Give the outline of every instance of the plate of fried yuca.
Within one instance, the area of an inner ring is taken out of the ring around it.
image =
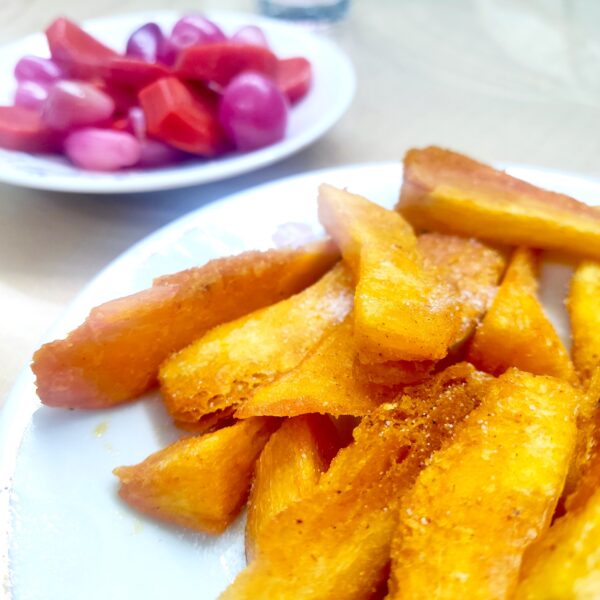
[[[451,151],[431,147],[409,151],[403,161],[322,171],[265,185],[203,208],[140,242],[100,274],[73,304],[37,352],[9,398],[0,420],[1,569],[7,598],[48,600],[186,597],[240,599],[599,598],[600,556],[595,541],[600,533],[600,423],[597,404],[600,393],[600,212],[591,206],[600,198],[600,183],[529,168],[496,169]]]

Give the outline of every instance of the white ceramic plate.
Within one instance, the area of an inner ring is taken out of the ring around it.
[[[243,565],[243,517],[220,537],[210,537],[162,525],[129,510],[116,496],[116,481],[110,472],[115,466],[135,463],[178,437],[155,394],[129,405],[105,411],[64,411],[39,406],[29,369],[24,371],[0,416],[0,579],[6,584],[6,597],[15,600],[119,600],[181,598],[213,599]],[[250,249],[264,249],[272,245],[272,235],[283,222],[301,223],[319,233],[315,200],[318,183],[329,182],[359,192],[389,207],[396,201],[401,180],[400,164],[386,163],[323,171],[264,185],[207,206],[169,225],[130,249],[101,273],[76,300],[46,338],[61,337],[80,323],[95,304],[146,288],[156,276],[203,263],[209,259]],[[542,272],[541,298],[562,335],[568,332],[563,304],[571,266],[548,257]],[[600,197],[600,184],[566,175],[526,168],[509,168],[511,174],[593,203]]]
[[[253,15],[224,12],[208,12],[208,16],[230,34],[244,24],[255,24],[262,27],[275,53],[281,57],[304,55],[313,65],[314,79],[312,89],[304,99],[291,109],[287,132],[283,140],[268,147],[247,153],[236,153],[212,160],[193,160],[177,166],[146,170],[126,170],[116,173],[95,173],[74,167],[65,158],[47,155],[36,155],[0,149],[0,181],[33,188],[71,192],[104,193],[140,192],[183,187],[227,178],[266,166],[293,154],[316,140],[335,124],[348,107],[354,95],[355,85],[354,71],[347,57],[329,40],[293,25]],[[112,16],[83,23],[84,28],[104,43],[122,52],[129,34],[142,24],[149,21],[157,22],[167,32],[181,15],[174,12],[161,11]],[[12,74],[15,63],[25,54],[49,56],[45,37],[41,32],[0,48],[0,104],[11,104],[16,85]]]

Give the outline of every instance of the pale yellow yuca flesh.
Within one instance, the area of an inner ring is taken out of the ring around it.
[[[309,414],[285,420],[280,427],[271,437],[262,451],[259,459],[256,464],[252,488],[248,502],[245,541],[247,561],[254,557],[256,541],[264,529],[269,527],[272,519],[290,505],[306,496],[314,490],[322,473],[327,469],[338,448],[336,429],[331,419],[324,415]]]
[[[403,183],[397,208],[410,223],[417,228],[474,237],[509,245],[563,250],[568,253],[600,259],[600,211],[565,195],[547,191],[455,152],[436,147],[409,150],[404,159]]]
[[[572,349],[573,361],[579,376],[585,384],[589,383],[594,371],[600,364],[600,310],[598,310],[598,302],[600,298],[600,264],[592,261],[584,261],[577,268],[572,279],[567,305],[571,321],[572,335]]]
[[[408,223],[397,213],[387,210],[363,197],[323,184],[319,191],[319,219],[329,233],[339,245],[344,259],[353,271],[356,281],[354,316],[354,332],[358,352],[363,362],[379,363],[394,360],[436,360],[444,357],[460,324],[457,299],[453,290],[435,270],[426,266],[417,245],[417,238]]]
[[[265,598],[274,599],[319,600],[325,598],[360,600],[370,597],[385,585],[392,537],[395,528],[398,502],[410,487],[428,456],[453,434],[455,425],[476,406],[491,378],[464,364],[459,364],[432,378],[425,384],[411,388],[394,402],[384,404],[370,416],[364,418],[354,432],[354,441],[338,453],[314,492],[277,515],[256,540],[256,557],[221,597],[230,600]]]
[[[295,296],[266,308],[215,328],[164,363],[160,371],[160,382],[165,404],[174,420],[181,423],[196,423],[207,414],[243,403],[261,385],[267,383],[296,366],[327,332],[344,319],[351,309],[354,289],[350,273],[343,264],[338,264],[315,284]]]
[[[563,485],[575,443],[575,411],[579,394],[567,383],[550,377],[536,376],[512,369],[492,384],[479,406],[460,424],[453,440],[433,457],[417,479],[414,487],[407,495],[400,508],[400,520],[392,548],[392,566],[390,584],[390,598],[399,599],[507,599],[516,588],[523,552],[548,526]]]
[[[529,567],[517,591],[516,600],[576,599],[581,600],[593,600],[598,598],[600,587],[600,519],[600,490],[588,504],[585,509],[576,515],[565,517],[556,523],[540,548],[536,562]]]
[[[546,314],[537,296],[537,253],[529,248],[519,248],[513,253],[506,273],[492,304],[477,329],[469,347],[467,359],[480,369],[498,376],[511,367],[515,367],[538,375],[550,375],[572,381],[576,378],[568,352]]]

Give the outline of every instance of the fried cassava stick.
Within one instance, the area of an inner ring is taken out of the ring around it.
[[[600,211],[565,195],[544,190],[457,153],[436,147],[409,150],[404,159],[403,183],[397,208],[411,224],[418,228],[475,237],[504,244],[563,250],[567,252],[600,259]]]
[[[337,260],[337,250],[329,241],[322,241],[297,249],[270,250],[265,252],[247,252],[238,256],[213,260],[203,266],[157,279],[152,287],[136,294],[108,302],[92,310],[85,322],[64,339],[45,344],[34,354],[32,368],[36,376],[37,392],[43,403],[57,407],[102,408],[133,399],[156,385],[159,365],[173,352],[182,348],[214,326],[273,303],[300,291],[318,279]]]

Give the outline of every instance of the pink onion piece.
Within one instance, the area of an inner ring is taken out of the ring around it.
[[[287,124],[288,112],[288,104],[285,97],[272,80],[258,73],[252,72],[244,72],[233,79],[224,90],[219,109],[219,119],[227,134],[239,150],[246,151],[269,145],[280,140],[284,137]]]
[[[157,61],[169,67],[174,65],[177,58],[178,48],[172,43],[171,39],[167,37],[163,37],[162,43],[160,45],[157,51]]]
[[[57,82],[50,87],[47,99],[42,109],[42,117],[47,126],[57,130],[69,130],[77,127],[100,124],[105,122],[113,116],[115,109],[115,103],[111,97],[91,84],[82,82],[65,80]]]
[[[130,36],[126,45],[126,55],[135,58],[151,63],[156,61],[158,49],[164,36],[159,26],[155,23],[149,22],[136,29]]]
[[[18,83],[14,99],[15,105],[29,108],[37,110],[41,110],[48,96],[48,87],[34,81],[29,81],[25,80]]]
[[[132,135],[128,133],[105,129],[91,128],[85,128],[70,133],[65,140],[64,145],[65,155],[77,166],[89,170],[109,172],[132,166],[139,162],[141,155],[141,146],[138,140]]]
[[[174,63],[175,55],[175,51],[170,42],[164,35],[160,27],[156,23],[150,22],[141,26],[131,34],[128,40],[126,48],[126,55],[135,58],[149,62],[161,62],[169,66]]]
[[[231,38],[231,42],[237,43],[257,46],[269,49],[269,44],[262,29],[257,26],[251,25],[247,25],[236,31]]]
[[[26,81],[32,81],[41,84],[48,84],[62,79],[65,75],[63,69],[51,59],[38,57],[32,55],[28,55],[21,58],[17,63],[14,70],[15,77],[19,82]]]
[[[213,22],[201,15],[193,14],[181,18],[174,26],[170,37],[170,41],[172,45],[177,51],[190,46],[225,41],[226,37],[222,30]]]
[[[132,107],[129,111],[128,116],[128,120],[131,130],[140,143],[141,149],[141,156],[139,161],[136,166],[143,168],[152,168],[170,165],[179,162],[185,158],[186,154],[179,150],[165,143],[147,137],[145,116],[141,107]]]
[[[145,116],[143,111],[140,106],[135,106],[130,109],[128,113],[128,119],[132,130],[134,134],[138,139],[138,140],[142,140],[146,138],[146,123]]]

